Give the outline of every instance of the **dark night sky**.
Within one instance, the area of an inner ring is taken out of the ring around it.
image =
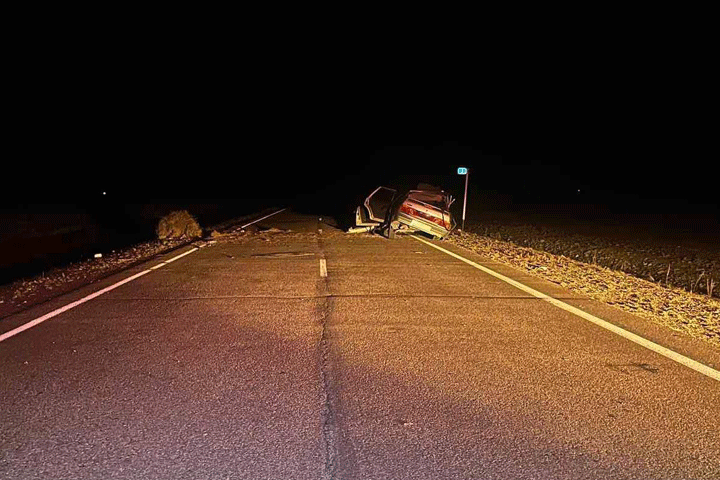
[[[546,202],[576,201],[583,195],[591,202],[611,202],[621,197],[647,204],[655,200],[682,210],[714,210],[717,206],[715,180],[710,169],[713,154],[704,141],[693,137],[687,126],[667,118],[603,110],[581,115],[565,106],[551,110],[549,104],[531,114],[484,111],[480,104],[460,109],[451,101],[449,109],[438,105],[377,103],[370,106],[351,101],[328,106],[328,99],[315,99],[294,105],[282,100],[249,108],[187,108],[165,105],[182,111],[168,112],[162,104],[149,107],[132,104],[114,113],[90,111],[64,125],[61,117],[46,119],[43,135],[27,139],[14,181],[4,187],[3,198],[5,205],[20,201],[49,200],[91,202],[103,191],[118,202],[140,202],[161,198],[248,198],[291,199],[335,186],[344,193],[372,184],[395,181],[399,175],[437,175],[438,182],[454,188],[452,175],[458,165],[470,166],[474,186],[512,195],[519,199]]]
[[[531,31],[513,15],[508,26],[490,29],[496,18],[468,16],[469,24],[462,25],[457,14],[428,22],[411,20],[405,12],[387,25],[389,37],[383,38],[376,22],[362,22],[357,31],[340,22],[331,29],[317,28],[291,15],[283,22],[274,11],[267,26],[251,15],[228,15],[226,26],[218,25],[216,15],[208,22],[175,20],[165,8],[158,14],[114,11],[90,22],[85,11],[70,14],[72,21],[38,20],[8,49],[4,136],[0,198],[0,240],[37,229],[51,232],[69,222],[87,222],[84,250],[149,239],[157,217],[175,208],[188,208],[206,225],[271,206],[292,206],[302,211],[351,219],[354,208],[376,185],[412,187],[419,181],[436,184],[461,198],[464,180],[454,173],[459,165],[471,168],[468,220],[496,210],[550,213],[562,221],[579,214],[581,221],[627,213],[644,215],[620,219],[632,227],[638,219],[667,225],[670,230],[708,233],[720,239],[720,212],[714,168],[717,156],[712,55],[701,47],[713,44],[701,28],[686,33],[670,27],[673,22],[651,21],[645,8],[633,19],[627,8],[604,19],[596,10],[570,27],[565,10],[557,13],[562,25],[553,26],[530,15]],[[649,216],[645,213],[674,214],[676,218]]]
[[[65,57],[54,65],[53,76],[32,76],[25,87],[29,92],[10,133],[18,146],[5,160],[14,167],[11,180],[3,183],[2,202],[6,210],[26,202],[146,202],[161,199],[262,199],[284,201],[314,196],[321,205],[329,192],[349,202],[373,184],[396,181],[400,175],[427,174],[451,189],[458,185],[452,175],[459,164],[470,166],[474,188],[511,195],[517,202],[558,203],[569,202],[622,203],[639,208],[717,213],[716,185],[710,168],[717,148],[703,109],[705,87],[694,80],[692,68],[680,71],[655,63],[646,51],[641,63],[629,55],[609,61],[572,55],[554,60],[539,54],[490,67],[482,59],[410,56],[390,53],[381,62],[331,56],[311,58],[301,51],[262,58],[200,54],[181,49],[172,54],[156,45],[135,56],[119,47],[72,60]]]

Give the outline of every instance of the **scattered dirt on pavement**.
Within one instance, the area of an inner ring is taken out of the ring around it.
[[[245,243],[251,240],[257,240],[269,242],[273,240],[279,235],[286,235],[292,233],[291,231],[272,228],[263,230],[252,224],[251,226],[244,228],[235,227],[221,232],[213,231],[210,236],[212,240],[218,243]]]

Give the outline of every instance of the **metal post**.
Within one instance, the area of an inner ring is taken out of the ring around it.
[[[465,186],[464,201],[463,205],[462,226],[462,231],[466,230],[465,229],[464,225],[465,221],[466,208],[467,200],[468,182],[469,174],[469,168],[468,168],[465,174],[466,179]]]

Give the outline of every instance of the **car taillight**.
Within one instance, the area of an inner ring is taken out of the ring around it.
[[[448,230],[451,228],[448,222],[444,221],[444,218],[432,217],[429,216],[428,219],[440,226]]]
[[[407,214],[411,216],[419,217],[425,219],[442,227],[450,231],[451,226],[449,222],[444,219],[445,215],[444,214],[442,218],[431,215],[423,211],[415,209],[407,205],[401,204],[400,211]]]
[[[414,209],[408,205],[402,204],[400,208],[400,211],[409,215],[413,216],[417,216],[419,212]]]

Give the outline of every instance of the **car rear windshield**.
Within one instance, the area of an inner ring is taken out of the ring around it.
[[[415,191],[409,193],[408,198],[412,200],[416,200],[430,205],[440,209],[447,209],[447,200],[445,195],[432,192]]]

